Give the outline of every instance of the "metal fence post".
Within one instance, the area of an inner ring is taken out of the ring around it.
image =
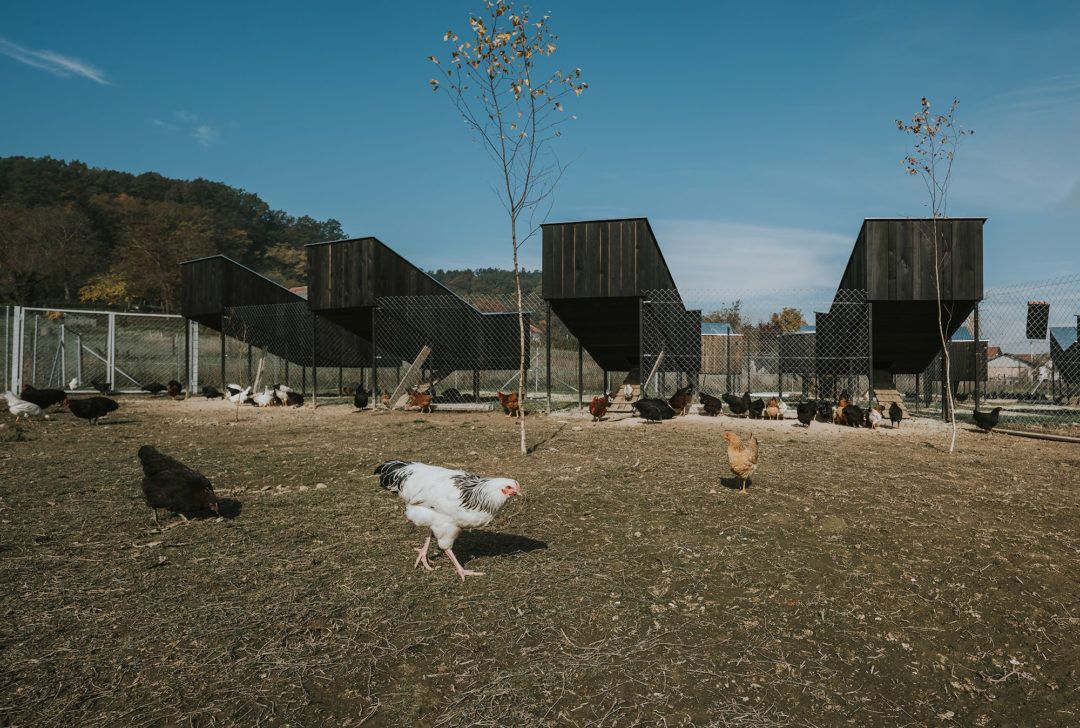
[[[22,345],[25,311],[22,306],[14,306],[11,331],[11,362],[9,386],[12,391],[17,393],[21,390],[22,376]]]
[[[578,342],[578,400],[579,410],[583,409],[583,347],[580,340]]]
[[[221,385],[223,390],[227,387],[226,372],[226,335],[224,329],[224,317],[222,323],[222,329],[220,333],[220,371]]]
[[[550,415],[552,408],[552,388],[551,384],[552,378],[552,332],[553,326],[551,305],[549,301],[546,305],[546,386],[547,411]]]
[[[317,314],[312,311],[312,334],[311,339],[312,361],[312,395],[313,407],[317,408],[318,404],[317,399],[317,342]]]
[[[111,311],[108,315],[107,365],[107,369],[106,373],[107,379],[107,383],[112,389],[116,389],[115,375],[116,353],[115,349],[116,339],[116,314]]]
[[[372,307],[371,312],[371,387],[372,397],[377,398],[381,396],[378,387],[378,366],[377,343],[377,311],[376,307]],[[375,405],[373,402],[373,409]]]
[[[973,322],[974,336],[973,372],[974,386],[973,397],[975,409],[978,410],[980,401],[979,383],[980,377],[980,346],[979,315],[979,305],[977,301],[974,310],[974,317]]]
[[[873,326],[872,303],[867,300],[866,305],[867,338],[868,358],[868,404],[872,404],[876,398],[875,392],[874,371],[873,344]]]

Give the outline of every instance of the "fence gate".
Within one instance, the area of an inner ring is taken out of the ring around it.
[[[151,382],[165,383],[173,379],[181,382],[185,380],[186,321],[177,315],[24,307],[6,307],[2,333],[5,353],[4,388],[17,392],[26,384],[40,388],[56,388],[71,391],[88,391],[107,385],[118,392],[137,392]]]

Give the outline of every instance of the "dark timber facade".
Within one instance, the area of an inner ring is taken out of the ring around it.
[[[840,289],[865,291],[871,309],[872,331],[872,356],[875,379],[889,375],[922,373],[942,348],[938,326],[938,299],[935,270],[934,221],[929,219],[865,219],[840,283]],[[983,228],[986,218],[950,218],[937,221],[941,310],[946,326],[945,336],[947,340],[957,331],[983,297]]]
[[[677,298],[677,288],[647,218],[625,219],[543,224],[543,296],[553,311],[604,371],[629,371],[642,368],[642,307],[656,291],[669,291]],[[700,368],[700,316],[691,322],[693,312],[686,312],[680,301],[665,300],[663,306],[677,305],[686,315],[688,323],[675,332],[664,332],[680,339],[679,351],[693,351],[695,342],[699,353],[696,362],[669,360],[670,369],[696,373]]]

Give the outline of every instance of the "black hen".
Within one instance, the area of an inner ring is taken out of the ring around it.
[[[850,404],[843,408],[843,415],[846,422],[850,427],[858,427],[864,425],[864,414],[862,409],[856,405]]]
[[[962,403],[966,402],[969,397],[969,393],[961,393],[957,392],[955,396],[956,401]]]
[[[359,410],[366,409],[369,403],[369,392],[365,390],[362,383],[355,385],[353,402],[355,407]]]
[[[649,398],[639,400],[631,405],[638,413],[643,418],[650,421],[659,421],[670,419],[676,415],[675,411],[668,403],[661,399],[653,398]]]
[[[220,399],[224,398],[224,394],[212,386],[208,385],[203,387],[202,392],[203,396],[207,399]]]
[[[146,385],[141,390],[147,392],[153,395],[156,395],[166,390],[166,386],[158,382],[154,382]]]
[[[165,388],[167,392],[170,396],[174,398],[179,396],[183,391],[182,386],[178,381],[174,380],[170,380],[167,384]]]
[[[894,428],[899,426],[903,418],[903,409],[895,402],[891,402],[889,409],[889,415],[891,423]]]
[[[749,410],[751,418],[760,419],[766,406],[766,402],[760,398],[749,403]]]
[[[53,405],[61,403],[68,397],[64,391],[55,389],[38,389],[25,384],[19,398],[23,400],[37,405],[43,410]]]
[[[996,407],[989,412],[981,412],[977,410],[973,412],[973,422],[980,428],[989,434],[998,424],[1001,407]]]
[[[750,404],[750,398],[748,393],[740,397],[727,393],[722,395],[723,402],[727,403],[733,415],[740,416],[744,416],[749,412]]]
[[[97,420],[111,412],[117,410],[119,406],[117,402],[107,397],[93,397],[79,400],[66,399],[63,404],[77,417],[88,420],[90,424],[96,424]]]
[[[92,387],[103,395],[108,394],[114,393],[111,382],[101,382],[100,380],[96,380],[92,383]]]
[[[154,519],[157,523],[157,509],[162,508],[183,515],[208,511],[219,512],[218,501],[211,483],[205,476],[160,452],[150,445],[143,445],[137,453],[145,476],[142,482],[142,489],[148,504],[154,511]]]
[[[796,407],[798,421],[808,428],[818,412],[818,405],[814,402],[805,402],[803,403],[798,403]]]
[[[699,398],[702,405],[702,410],[705,415],[714,416],[721,414],[722,410],[723,400],[704,393],[700,393]]]
[[[286,405],[292,407],[301,407],[304,405],[305,399],[304,395],[298,392],[290,391],[286,393]]]
[[[827,422],[832,421],[834,409],[834,404],[825,399],[819,399],[817,402],[817,416],[823,421]]]

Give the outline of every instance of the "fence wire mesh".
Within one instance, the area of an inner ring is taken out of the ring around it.
[[[641,306],[641,361],[645,395],[667,398],[681,387],[692,385],[695,392],[713,395],[750,393],[752,397],[779,397],[793,401],[823,398],[835,399],[845,390],[855,402],[866,401],[870,394],[871,371],[870,310],[863,291],[793,291],[743,294],[711,292],[650,291]]]
[[[222,320],[224,339],[224,356],[219,342],[217,366],[208,379],[244,385],[262,385],[284,384],[304,394],[325,397],[342,396],[343,387],[365,381],[365,368],[370,362],[370,346],[361,336],[326,318],[313,313],[304,301],[291,303],[236,307],[228,309]]]
[[[223,318],[223,333],[174,316],[5,306],[0,331],[4,390],[21,383],[79,391],[107,385],[120,392],[137,392],[148,383],[191,380],[195,395],[202,384],[251,383],[262,361],[264,384],[281,383],[320,397],[340,396],[344,386],[360,382],[384,395],[424,383],[434,386],[438,402],[494,404],[496,391],[516,391],[520,342],[515,295],[460,298],[452,296],[383,298],[353,321],[313,315],[305,302],[231,308]],[[772,293],[652,290],[640,301],[638,348],[638,369],[605,373],[537,293],[525,296],[526,408],[573,407],[628,381],[646,384],[642,396],[670,397],[677,389],[691,383],[696,394],[749,393],[755,397],[781,396],[790,403],[813,399],[836,400],[842,391],[861,404],[875,391],[893,386],[911,415],[943,417],[943,377],[940,354],[920,373],[891,375],[873,369],[873,338],[891,334],[874,328],[873,309],[861,291],[794,290]],[[958,419],[969,420],[972,410],[1001,407],[1001,427],[1074,432],[1080,427],[1080,275],[990,290],[950,342],[951,382]],[[371,371],[373,345],[379,366]],[[185,334],[191,353],[185,362]]]
[[[949,342],[951,381],[958,420],[969,421],[976,404],[982,412],[1001,406],[999,427],[1039,431],[1075,433],[1080,426],[1080,344],[1076,343],[1080,319],[1080,275],[986,290],[978,307]],[[898,386],[919,414],[942,416],[943,368],[940,354],[919,376],[897,377]]]
[[[174,379],[182,381],[185,375],[185,320],[178,316],[82,310],[11,307],[5,319],[4,331],[6,359],[11,364],[5,368],[5,383],[8,389],[16,384],[79,391],[108,388],[115,391],[133,393],[152,383],[164,383]],[[12,349],[18,346],[18,356],[12,361]]]

